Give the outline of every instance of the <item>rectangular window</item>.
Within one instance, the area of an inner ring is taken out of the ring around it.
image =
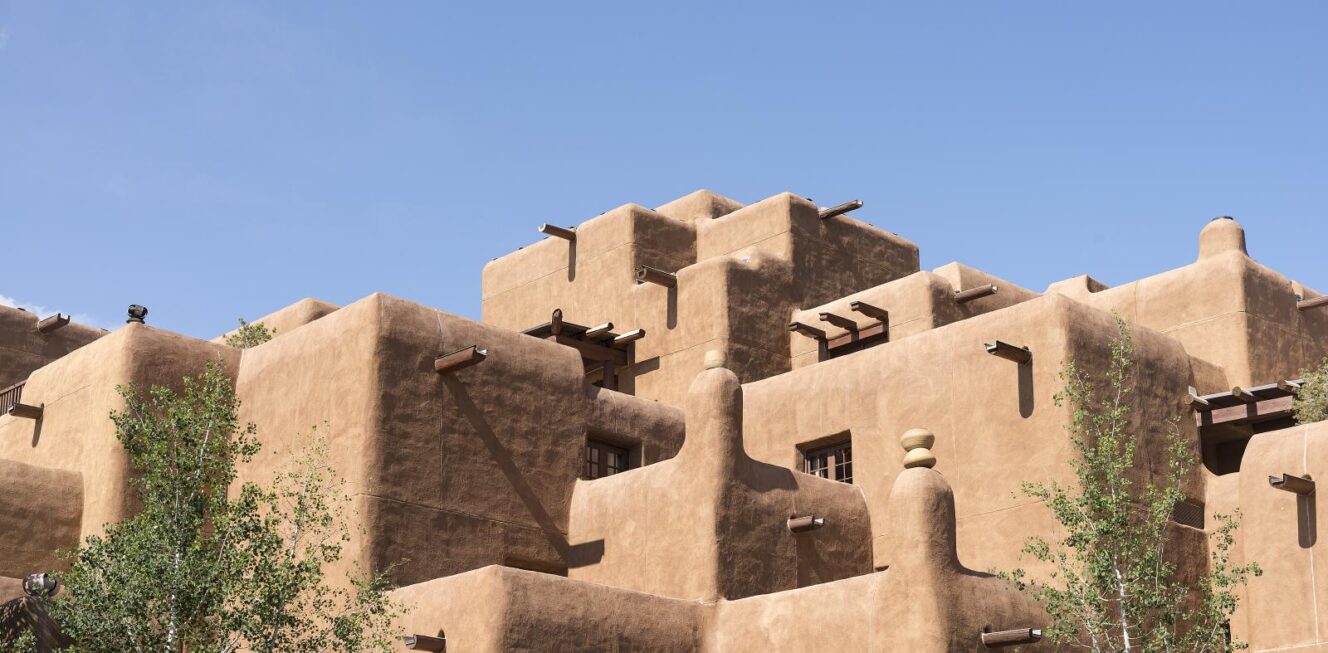
[[[627,448],[617,446],[600,441],[587,440],[583,479],[595,479],[605,477],[625,471],[629,468],[629,452]]]
[[[806,451],[804,455],[804,471],[809,474],[847,483],[852,483],[852,463],[851,442],[844,441],[832,445]]]

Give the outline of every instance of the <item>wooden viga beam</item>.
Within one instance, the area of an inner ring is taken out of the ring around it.
[[[637,284],[651,283],[669,288],[677,287],[677,278],[675,274],[667,272],[648,266],[643,265],[637,268],[635,275],[635,280]]]
[[[999,289],[997,285],[993,284],[988,284],[964,290],[956,290],[954,294],[954,300],[958,303],[964,303],[992,295],[997,294]]]
[[[1303,477],[1296,476],[1284,473],[1280,476],[1269,476],[1268,480],[1271,487],[1304,496],[1310,495],[1314,493],[1316,484],[1312,479]]]
[[[538,228],[538,231],[546,235],[562,239],[571,242],[576,242],[576,233],[575,228],[567,228],[545,223]]]
[[[20,403],[15,403],[7,409],[7,414],[14,417],[37,420],[42,417],[44,410],[44,406],[36,406]]]
[[[882,322],[888,322],[889,318],[888,310],[860,301],[852,301],[850,304],[850,310],[881,321]]]
[[[472,345],[451,353],[438,356],[434,361],[434,370],[440,374],[450,374],[480,363],[487,357],[488,352],[477,345]]]
[[[594,340],[602,338],[609,334],[615,326],[612,322],[607,322],[602,324],[587,328],[582,337],[587,340]]]
[[[413,635],[407,635],[403,637],[404,643],[407,649],[414,650],[441,652],[446,651],[446,638],[444,637],[415,634]]]
[[[787,526],[789,530],[794,533],[799,533],[806,532],[822,528],[825,524],[825,518],[810,513],[809,515],[788,517]]]
[[[1016,363],[1020,365],[1028,364],[1031,360],[1032,354],[1028,347],[1020,347],[1006,343],[997,339],[994,343],[986,343],[985,346],[987,353]]]
[[[70,323],[70,316],[58,313],[38,321],[37,330],[41,333],[46,334],[62,328]]]
[[[865,204],[860,200],[852,200],[833,207],[820,209],[818,213],[819,218],[823,219],[827,219],[846,214],[860,208]]]
[[[823,330],[814,327],[800,322],[790,322],[788,327],[791,332],[795,332],[807,337],[813,338],[819,340],[825,340],[827,336]]]
[[[1035,643],[1042,639],[1043,633],[1041,629],[1029,628],[982,633],[980,637],[983,645],[988,648],[994,648]]]
[[[612,341],[614,345],[625,345],[640,339],[646,335],[645,329],[639,329],[639,328],[624,333],[617,336]]]
[[[1326,306],[1328,306],[1328,295],[1305,300],[1301,300],[1297,302],[1297,309],[1303,311]]]
[[[818,316],[819,320],[844,329],[848,331],[858,331],[858,324],[852,319],[827,312],[820,312]]]

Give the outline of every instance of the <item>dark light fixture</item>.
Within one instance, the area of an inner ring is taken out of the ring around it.
[[[145,318],[148,314],[148,309],[142,305],[132,304],[128,308],[128,318],[125,323],[134,323],[145,324]]]

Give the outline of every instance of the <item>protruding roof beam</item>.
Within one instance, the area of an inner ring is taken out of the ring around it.
[[[789,322],[788,328],[791,332],[795,332],[805,336],[819,340],[826,340],[826,333],[822,330],[800,322]]]
[[[635,329],[616,336],[612,341],[615,346],[619,346],[627,344],[643,338],[646,334],[645,329]]]
[[[878,319],[883,322],[888,322],[889,314],[887,310],[861,301],[852,301],[850,304],[850,310],[872,318]]]
[[[1297,306],[1298,310],[1304,311],[1325,306],[1328,306],[1328,295],[1320,297],[1298,301]]]
[[[794,533],[799,533],[806,532],[822,528],[825,524],[825,518],[812,514],[802,516],[796,516],[788,518],[787,522],[787,526],[790,531]]]
[[[1259,398],[1248,390],[1239,386],[1234,386],[1231,391],[1231,395],[1235,398],[1245,403],[1253,403],[1259,400]]]
[[[446,638],[426,635],[415,634],[403,636],[403,640],[407,649],[412,650],[439,652],[446,651]]]
[[[675,274],[667,272],[648,266],[643,265],[637,268],[635,277],[636,283],[641,284],[646,283],[650,283],[670,288],[676,287],[677,283],[677,278]]]
[[[576,233],[575,228],[566,228],[546,223],[541,225],[537,230],[544,234],[571,242],[575,242],[576,238]]]
[[[827,219],[846,214],[862,207],[864,203],[860,200],[853,200],[830,208],[821,209],[818,214],[821,219]]]
[[[1027,346],[1020,347],[998,340],[993,343],[986,343],[985,346],[987,353],[1016,363],[1020,365],[1030,364],[1032,355],[1031,351]]]
[[[1301,389],[1301,381],[1280,380],[1275,384],[1280,391],[1290,394],[1295,394]]]
[[[36,406],[20,403],[16,403],[8,408],[7,414],[14,417],[37,420],[41,418],[45,408],[41,406]]]
[[[1269,476],[1268,480],[1271,487],[1282,490],[1305,496],[1312,495],[1315,491],[1315,482],[1311,479],[1283,473],[1281,476]]]
[[[1206,399],[1199,395],[1197,389],[1190,385],[1187,394],[1187,402],[1194,411],[1205,411],[1213,409],[1211,403]]]
[[[44,334],[52,332],[69,324],[70,316],[58,313],[43,319],[38,322],[37,329],[39,332]]]
[[[614,324],[611,322],[607,322],[602,324],[588,328],[583,334],[583,339],[592,340],[600,339],[609,334],[610,331],[614,328]]]
[[[997,294],[998,290],[998,286],[993,283],[964,290],[956,290],[954,296],[956,303],[964,303],[992,295]]]
[[[983,645],[988,648],[994,648],[1035,643],[1042,639],[1043,633],[1042,629],[1026,628],[1021,629],[982,633],[980,637]]]
[[[858,331],[857,323],[854,320],[828,312],[820,312],[819,319],[832,325],[851,331]]]
[[[487,349],[481,349],[478,345],[472,345],[454,352],[436,357],[434,361],[434,370],[440,374],[451,374],[482,362],[487,356]]]

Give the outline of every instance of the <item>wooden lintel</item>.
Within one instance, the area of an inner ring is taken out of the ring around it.
[[[1020,365],[1024,365],[1031,362],[1032,354],[1028,347],[1020,347],[1006,343],[997,339],[994,343],[986,343],[985,346],[987,353],[1016,363]]]
[[[858,209],[862,207],[864,203],[860,200],[851,200],[851,201],[832,207],[819,210],[818,215],[821,219],[827,219],[842,215]]]
[[[58,313],[38,321],[37,330],[43,334],[52,332],[70,323],[70,316]]]
[[[576,239],[576,232],[574,228],[565,228],[546,223],[541,225],[538,230],[546,235],[563,239],[573,243]]]
[[[789,322],[789,330],[814,339],[821,340],[826,340],[826,333],[822,330],[800,322]]]
[[[1241,401],[1247,403],[1252,403],[1258,401],[1259,398],[1248,390],[1239,386],[1233,387],[1231,392],[1232,396]]]
[[[44,406],[36,406],[20,403],[16,403],[8,409],[7,414],[14,417],[37,420],[41,418],[44,411]]]
[[[1276,418],[1290,416],[1294,397],[1290,395],[1233,406],[1213,409],[1195,414],[1196,425],[1202,427],[1244,421],[1267,421]]]
[[[787,521],[787,526],[790,531],[794,533],[799,533],[806,532],[822,528],[825,524],[825,518],[812,514],[810,515],[790,517]]]
[[[955,290],[954,299],[957,303],[964,303],[992,295],[997,294],[999,287],[993,284],[985,285],[963,290]]]
[[[487,356],[487,350],[479,348],[478,345],[472,345],[460,350],[436,357],[434,361],[434,368],[437,373],[442,374],[453,373],[482,362]]]
[[[442,652],[446,651],[446,638],[426,635],[415,634],[403,636],[404,643],[407,649],[414,650],[437,652]]]
[[[883,322],[888,322],[889,314],[887,310],[861,301],[852,301],[850,304],[850,310],[860,313],[866,316],[874,318]]]
[[[628,365],[628,356],[626,351],[564,335],[550,335],[547,339],[578,350],[584,359],[599,362],[608,362],[620,366]]]
[[[635,275],[635,279],[638,284],[650,283],[670,288],[676,287],[677,283],[677,278],[675,274],[671,273],[648,266],[643,265],[637,268]]]
[[[1042,629],[1022,628],[1021,629],[1001,631],[981,634],[981,643],[988,648],[992,648],[1034,643],[1042,640]]]
[[[1298,301],[1297,306],[1298,310],[1304,311],[1325,306],[1328,306],[1328,295],[1320,297]]]
[[[1304,496],[1312,495],[1315,491],[1315,483],[1312,479],[1283,473],[1281,476],[1269,476],[1268,481],[1271,487]]]
[[[820,312],[818,316],[820,320],[849,331],[854,331],[858,330],[858,326],[855,320],[828,312]]]
[[[837,349],[858,344],[866,345],[875,344],[879,341],[888,341],[888,326],[882,322],[846,334],[827,341],[826,347],[828,352],[833,353]]]

